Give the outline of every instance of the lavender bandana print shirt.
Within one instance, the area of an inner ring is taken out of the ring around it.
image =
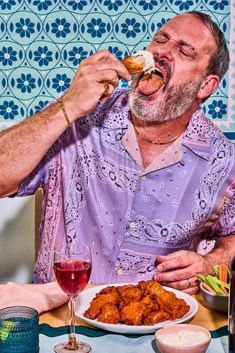
[[[206,118],[201,108],[195,112],[185,133],[179,138],[145,169],[143,166],[133,127],[129,117],[128,92],[118,88],[109,100],[99,105],[90,114],[74,123],[55,143],[35,170],[22,183],[18,191],[17,196],[31,195],[41,185],[44,191],[43,212],[41,227],[41,246],[34,272],[34,282],[43,283],[52,280],[52,252],[56,247],[69,245],[70,249],[75,249],[78,242],[89,244],[92,250],[93,264],[91,283],[109,283],[134,282],[151,279],[156,270],[155,258],[157,254],[164,254],[182,249],[202,250],[218,238],[235,232],[235,178],[234,145],[210,122]]]

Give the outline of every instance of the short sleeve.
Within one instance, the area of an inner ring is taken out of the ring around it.
[[[221,236],[223,236],[235,233],[235,185],[233,185],[232,189],[230,189],[231,193],[231,197],[225,199],[223,210],[218,220],[213,229],[213,233],[216,237]]]
[[[49,149],[41,161],[38,165],[21,183],[17,192],[11,197],[20,196],[28,196],[34,194],[39,187],[47,184],[49,177],[50,169],[53,169],[53,161],[55,160],[56,156],[60,155],[61,151],[63,151],[65,147],[69,144],[71,140],[71,136],[69,134],[67,129],[55,142]]]
[[[44,185],[46,181],[47,171],[47,161],[46,163],[44,159],[34,170],[33,172],[22,181],[16,194],[12,195],[13,197],[22,196],[26,196],[34,194],[38,188],[42,185]]]
[[[230,194],[230,198],[225,198],[223,208],[220,216],[219,217],[212,230],[210,240],[209,238],[205,239],[202,239],[199,243],[197,247],[197,252],[202,255],[204,255],[212,251],[216,243],[216,239],[220,237],[235,234],[235,185],[234,185],[229,190]]]

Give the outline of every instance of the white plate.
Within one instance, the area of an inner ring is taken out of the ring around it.
[[[166,287],[162,287],[167,290],[175,293],[178,298],[183,298],[190,307],[189,312],[181,318],[170,322],[170,320],[161,322],[154,325],[144,326],[139,326],[120,324],[109,324],[89,319],[83,316],[83,314],[88,308],[92,300],[99,291],[104,288],[108,286],[118,286],[125,285],[128,283],[118,283],[116,284],[102,285],[90,288],[85,290],[79,294],[76,304],[75,313],[77,317],[78,317],[90,325],[94,326],[101,329],[110,331],[112,332],[128,334],[145,334],[154,332],[159,328],[173,324],[183,323],[193,317],[196,313],[198,309],[198,304],[196,300],[191,296],[181,291],[172,288]]]

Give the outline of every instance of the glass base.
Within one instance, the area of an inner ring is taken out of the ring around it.
[[[54,347],[54,352],[59,353],[86,353],[90,352],[91,348],[90,345],[84,342],[78,342],[79,347],[76,349],[70,350],[72,349],[67,349],[66,347],[68,343],[69,342],[64,342],[59,344]]]

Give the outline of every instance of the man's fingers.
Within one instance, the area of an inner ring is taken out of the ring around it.
[[[106,100],[107,100],[108,97],[111,96],[114,91],[115,88],[114,85],[107,81],[104,81],[100,83],[103,85],[103,94],[101,95],[100,102],[102,102]]]
[[[194,286],[194,287],[189,288],[182,291],[190,295],[196,294],[199,290],[199,287],[198,286]]]
[[[96,71],[98,72],[94,73],[95,77],[95,79],[97,82],[101,82],[106,81],[111,84],[115,87],[119,84],[119,79],[117,75],[115,70],[106,70],[104,71]]]
[[[180,290],[183,290],[191,288],[198,286],[198,282],[199,283],[196,277],[195,276],[193,277],[179,281],[167,282],[166,284],[173,288]]]
[[[195,272],[193,266],[187,266],[187,267],[179,269],[179,268],[176,270],[174,269],[171,271],[156,272],[153,278],[160,282],[176,282],[184,280],[190,278],[195,275]]]
[[[185,254],[183,255],[179,255],[166,259],[158,265],[157,266],[157,271],[163,272],[161,271],[167,271],[179,268],[183,268],[186,267],[192,263],[191,259],[191,255],[186,256]]]
[[[182,250],[178,250],[180,251],[173,252],[166,255],[158,255],[156,256],[156,260],[159,262],[166,261],[168,259],[172,259],[179,256],[185,255],[190,251]]]
[[[98,71],[102,71],[100,72],[110,69],[115,70],[118,77],[129,81],[131,78],[131,76],[126,68],[122,63],[121,61],[116,58],[113,54],[106,50],[101,50],[103,51],[98,52],[86,59],[81,62],[80,67],[81,68],[87,66],[91,66],[89,67],[94,68]]]
[[[162,283],[162,285],[179,290],[191,295],[194,294],[196,294],[199,290],[199,283],[196,277],[191,277],[193,278],[186,279],[181,281],[167,282]]]

